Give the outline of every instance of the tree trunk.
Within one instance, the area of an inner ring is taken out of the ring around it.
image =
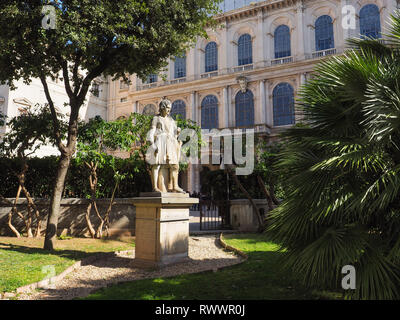
[[[272,200],[273,201],[275,205],[279,205],[280,203],[280,201],[276,198],[274,188],[274,187],[271,183],[270,188],[270,192]]]
[[[12,225],[12,216],[14,212],[14,208],[13,207],[9,214],[8,219],[8,225],[11,230],[16,236],[18,238],[22,237],[21,236],[17,229]]]
[[[60,211],[60,204],[67,174],[72,156],[75,152],[78,133],[78,126],[79,112],[80,108],[83,104],[92,80],[101,74],[104,70],[98,70],[98,72],[92,73],[85,78],[82,84],[75,83],[75,87],[73,91],[70,84],[70,77],[68,73],[68,62],[62,61],[65,88],[69,97],[71,114],[70,113],[67,138],[67,145],[65,146],[62,141],[62,134],[54,103],[51,97],[48,85],[46,81],[46,77],[43,73],[40,77],[48,103],[50,107],[54,129],[54,137],[56,140],[58,149],[61,153],[60,160],[52,194],[51,199],[44,244],[44,250],[54,251],[54,243],[56,239],[58,222]],[[77,79],[78,68],[75,68],[75,79]]]
[[[32,215],[30,210],[32,210],[35,216],[37,221],[36,222],[37,227],[35,232],[35,236],[36,238],[40,237],[41,229],[41,224],[40,213],[32,198],[30,194],[26,188],[24,184],[22,186],[22,190],[28,202],[28,211],[31,219]]]
[[[104,220],[105,224],[106,232],[108,238],[110,236],[109,231],[109,218],[112,208],[113,204],[114,206],[115,195],[119,185],[119,182],[116,182],[108,208],[106,212]]]
[[[257,179],[260,187],[264,194],[268,204],[268,208],[270,211],[273,210],[273,201],[270,194],[267,189],[266,190],[265,184],[261,176],[259,175],[257,175]]]
[[[27,207],[28,217],[26,220],[26,225],[27,237],[29,238],[33,238],[32,227],[32,213],[30,205],[28,203]]]
[[[96,233],[90,220],[90,215],[92,207],[92,201],[88,204],[87,211],[85,217],[88,230],[92,238],[94,239],[96,235]]]
[[[54,251],[54,243],[56,239],[57,233],[58,220],[60,211],[60,205],[65,182],[71,159],[71,157],[62,153],[61,154],[60,161],[58,167],[57,173],[50,204],[50,209],[48,217],[44,247],[45,250]]]
[[[15,200],[12,208],[8,216],[8,225],[11,230],[16,236],[18,238],[22,237],[21,236],[18,230],[13,226],[12,222],[12,218],[13,214],[17,212],[17,203],[20,196],[21,191],[21,187],[19,184],[19,186]],[[2,197],[3,199],[4,200],[9,203],[12,204],[6,199]]]
[[[102,230],[105,222],[100,213],[97,206],[97,202],[94,200],[92,201],[96,214],[100,221],[100,225],[98,226],[96,234],[96,238],[101,239],[102,235]]]

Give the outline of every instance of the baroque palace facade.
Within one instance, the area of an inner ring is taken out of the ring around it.
[[[198,39],[197,43],[182,57],[171,57],[165,81],[160,75],[152,74],[144,82],[134,75],[130,76],[131,84],[127,84],[122,81],[109,81],[108,91],[108,119],[114,119],[136,112],[150,114],[156,113],[158,104],[162,97],[166,97],[173,102],[172,114],[179,114],[195,121],[204,129],[243,128],[254,128],[256,133],[265,134],[272,138],[282,129],[292,125],[302,117],[295,110],[295,100],[300,88],[311,76],[315,64],[325,57],[343,53],[345,49],[345,40],[350,37],[361,36],[380,37],[385,28],[390,16],[398,5],[396,0],[274,0],[264,1],[226,0],[221,5],[223,12],[215,17],[220,26],[214,30],[207,30],[209,39]],[[191,165],[188,171],[182,175],[182,186],[191,192],[200,190],[200,177],[201,165]],[[342,20],[347,19],[342,13],[342,7],[350,5],[355,9],[355,28],[343,28]]]

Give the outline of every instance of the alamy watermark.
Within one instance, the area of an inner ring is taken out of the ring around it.
[[[48,266],[43,266],[41,272],[46,275],[44,279],[41,281],[45,282],[45,284],[41,286],[43,289],[55,289],[55,283],[52,282],[53,277],[57,276],[56,275],[55,266],[53,265],[46,265]],[[48,280],[47,282],[46,284],[46,280]]]
[[[56,10],[54,6],[50,5],[44,5],[41,12],[44,16],[42,19],[41,23],[43,28],[47,30],[52,29],[56,29],[56,24],[57,20],[56,15]]]
[[[341,285],[344,290],[348,290],[350,289],[355,290],[356,288],[356,271],[354,266],[351,265],[347,265],[342,267],[341,273],[346,275],[342,278],[342,280]]]
[[[356,10],[354,6],[350,5],[346,5],[342,7],[342,28],[346,30],[351,29],[351,30],[355,30],[356,28]]]
[[[209,130],[205,129],[202,130],[202,138],[203,144],[199,149],[199,144],[197,132],[193,129],[183,129],[179,135],[178,139],[183,142],[180,157],[180,163],[209,165],[209,164],[222,166],[235,165],[236,175],[249,175],[253,173],[255,160],[255,144],[254,129],[236,129],[232,130],[228,129],[213,129]],[[147,149],[146,160],[150,165],[156,164],[156,150],[154,144]],[[151,130],[148,133],[148,140],[150,140]],[[166,160],[160,164],[167,164]],[[223,146],[221,148],[221,142],[223,142]]]

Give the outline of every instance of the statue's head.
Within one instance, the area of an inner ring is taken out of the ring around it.
[[[172,105],[171,101],[165,98],[163,98],[159,104],[159,110],[160,114],[162,114],[164,113],[168,115],[170,113],[172,106]]]

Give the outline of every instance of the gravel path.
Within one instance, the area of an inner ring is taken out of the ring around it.
[[[82,266],[57,283],[53,288],[20,295],[18,299],[27,300],[67,300],[79,297],[84,297],[97,289],[121,282],[160,277],[169,277],[184,274],[195,273],[210,270],[216,270],[220,268],[243,262],[243,258],[224,250],[217,243],[217,237],[214,235],[208,236],[198,236],[189,238],[189,261],[165,267],[158,270],[146,270],[130,267],[130,264],[134,257],[134,251],[123,254],[117,254],[111,257],[96,261],[88,265]]]

